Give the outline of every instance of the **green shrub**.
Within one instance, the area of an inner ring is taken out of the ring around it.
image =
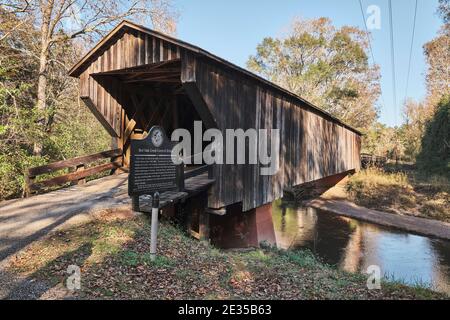
[[[5,147],[5,148],[0,155],[0,200],[8,199],[21,196],[24,185],[24,173],[27,168],[33,167],[45,164],[47,161],[47,157],[37,157],[30,155],[23,149],[9,148]]]
[[[442,99],[437,108],[435,115],[427,125],[424,136],[422,140],[422,150],[417,159],[418,168],[426,173],[443,175],[450,179],[450,96],[447,96]]]

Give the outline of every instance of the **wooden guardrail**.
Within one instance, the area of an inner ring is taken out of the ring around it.
[[[122,157],[123,153],[121,149],[115,149],[91,155],[74,158],[53,163],[46,165],[28,169],[25,173],[25,196],[27,197],[32,194],[51,187],[58,186],[70,183],[84,184],[87,177],[109,170],[114,171],[122,166]],[[41,175],[53,173],[64,169],[71,169],[74,171],[72,172],[43,181],[35,182],[36,178]],[[110,162],[91,167],[87,165],[98,161],[110,158]]]
[[[200,166],[190,169],[184,171],[184,179],[186,180],[188,179],[202,174],[208,172],[211,167],[210,165],[202,165],[204,166]]]
[[[362,155],[361,153],[361,163],[362,167],[366,168],[369,166],[381,166],[387,163],[387,157],[379,156],[368,154],[363,153]]]

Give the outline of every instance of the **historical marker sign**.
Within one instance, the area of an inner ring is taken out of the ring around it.
[[[148,136],[142,140],[131,140],[131,159],[129,179],[128,192],[130,196],[151,195],[156,192],[175,191],[182,191],[183,187],[183,178],[182,171],[183,169],[181,165],[175,165],[172,159],[172,151],[174,144],[168,140],[163,128],[155,126],[149,132]]]

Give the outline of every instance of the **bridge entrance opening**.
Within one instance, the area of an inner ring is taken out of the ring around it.
[[[137,67],[97,73],[92,76],[102,86],[112,99],[116,100],[122,105],[121,119],[116,119],[122,122],[122,131],[120,136],[113,138],[115,146],[124,150],[124,167],[129,166],[130,148],[129,149],[131,139],[140,139],[146,136],[151,128],[157,125],[163,127],[170,138],[174,130],[179,128],[188,130],[194,137],[194,121],[203,121],[194,105],[186,93],[181,82],[181,60],[174,60],[161,63],[155,63]],[[207,130],[203,127],[203,131]]]

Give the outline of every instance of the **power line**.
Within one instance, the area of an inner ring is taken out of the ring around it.
[[[365,28],[369,48],[373,62],[374,65],[377,65],[376,60],[375,60],[373,51],[370,37],[370,33],[367,26],[366,19],[364,12],[362,1],[363,0],[359,0],[360,9],[362,18],[363,20],[363,24]],[[382,107],[385,108],[386,104],[384,98],[385,97],[381,94],[382,103]]]
[[[365,28],[367,37],[368,39],[368,43],[370,51],[372,58],[372,59],[375,65],[375,60],[374,56],[370,39],[369,34],[369,29],[368,31],[366,20],[362,3],[362,0],[359,0],[359,3],[362,17],[363,21],[363,24]]]
[[[394,110],[394,125],[398,124],[397,123],[397,101],[396,82],[396,78],[395,57],[394,36],[393,24],[392,7],[392,0],[389,0],[389,12],[390,32],[390,36],[391,54],[392,76],[393,84],[392,82],[393,88]]]
[[[413,25],[411,42],[409,58],[408,68],[406,84],[405,98],[405,102],[406,101],[408,94],[409,84],[411,67],[412,59],[413,46],[414,42],[416,25],[417,13],[418,4],[418,0],[416,0],[415,3],[415,7],[414,20]]]

